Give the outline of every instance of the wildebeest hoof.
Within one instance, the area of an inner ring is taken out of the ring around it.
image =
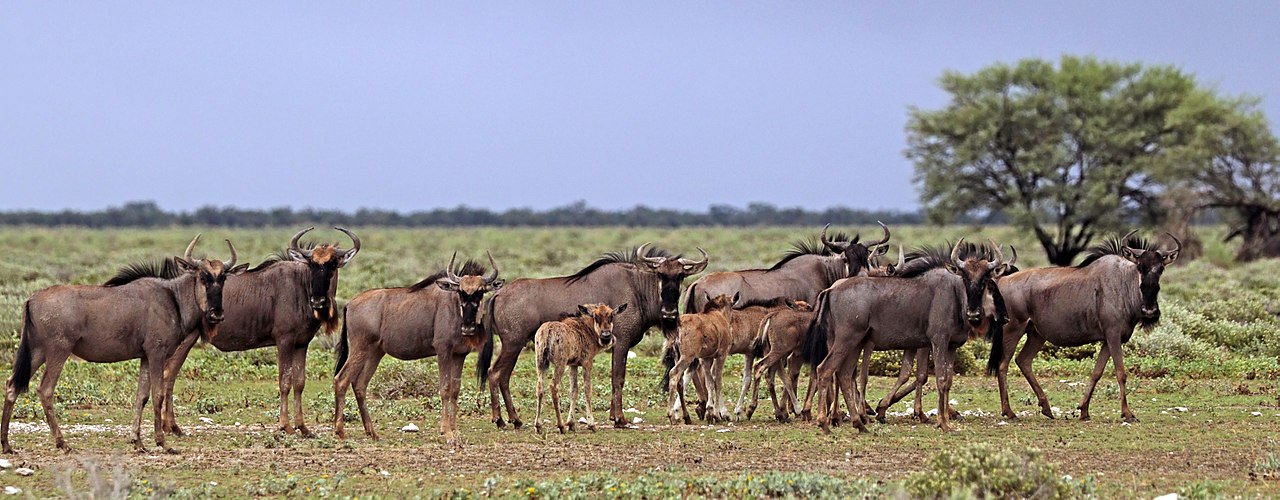
[[[535,423],[535,432],[538,434],[544,434],[544,430],[543,426],[539,423]]]
[[[499,429],[505,429],[507,424],[506,423],[503,419],[499,418],[499,419],[493,421],[493,422],[496,426]]]
[[[1046,408],[1042,408],[1041,414],[1051,419],[1055,418],[1051,409]],[[1082,416],[1086,416],[1087,415],[1087,411],[1082,411]]]
[[[175,424],[170,426],[169,431],[173,436],[182,437],[186,435],[184,431]]]
[[[523,424],[521,420],[517,419],[512,419],[511,423],[514,429],[519,430],[517,429],[521,429]]]
[[[587,429],[590,431],[594,433],[596,430],[596,426],[593,422],[592,424],[588,424]]]
[[[566,426],[564,425],[557,425],[557,427],[559,431],[561,434],[565,434],[566,432]]]
[[[789,423],[791,419],[789,415],[783,414],[775,414],[775,419],[780,423]]]
[[[1083,421],[1091,421],[1091,419],[1090,415],[1086,412],[1082,412],[1080,415],[1080,420]],[[1051,415],[1050,418],[1054,418]]]
[[[335,429],[335,437],[341,440],[344,440],[348,437],[343,429]]]
[[[803,410],[800,414],[800,419],[805,422],[812,421],[812,415],[810,410]]]
[[[163,447],[165,453],[173,455],[177,455],[180,454],[180,451],[174,448],[170,447]]]
[[[628,427],[628,422],[622,419],[615,419],[613,422],[614,427],[619,429],[623,429]]]
[[[575,431],[575,422],[569,422],[567,425],[568,430],[571,431]]]
[[[1130,415],[1123,417],[1123,422],[1130,423],[1135,423],[1139,422],[1139,419],[1134,415]]]
[[[300,436],[304,438],[314,438],[317,436],[305,426],[300,426],[296,429],[298,429]]]
[[[687,415],[683,417],[683,423],[686,425],[692,425],[692,419],[688,416]]]

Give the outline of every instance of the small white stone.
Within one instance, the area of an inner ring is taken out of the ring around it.
[[[21,476],[30,476],[34,474],[35,470],[25,467],[22,467],[15,469],[15,473]]]
[[[627,357],[629,358],[627,359],[634,359],[638,356],[637,355],[634,351],[628,351]]]
[[[640,417],[633,417],[632,422],[632,424],[639,424],[643,422],[644,420]]]
[[[1185,407],[1183,407],[1177,406],[1179,407],[1174,407],[1170,409],[1179,412],[1187,412],[1189,408]]]
[[[1178,500],[1180,497],[1178,493],[1171,493],[1163,495],[1154,498],[1154,500]]]
[[[958,401],[956,399],[953,399],[949,400],[949,405],[958,405]]]
[[[1260,412],[1254,411],[1256,412],[1251,412],[1251,415],[1256,417],[1261,416],[1262,416],[1262,413]]]
[[[997,423],[998,426],[1002,426],[1007,425],[1009,424],[1005,421],[1001,421]]]
[[[634,407],[633,407],[622,410],[625,413],[631,413],[642,414],[643,412]]]
[[[384,477],[388,477],[390,476],[390,472],[386,470],[381,470],[379,473],[380,475]]]
[[[420,428],[413,423],[409,423],[400,429],[403,432],[410,433],[414,433],[419,432]]]
[[[4,486],[4,493],[8,495],[16,495],[22,493],[23,489],[13,486]]]
[[[720,433],[724,433],[729,432],[732,430],[728,428],[723,428],[715,431],[715,432]]]
[[[237,422],[234,423],[234,426],[238,427],[242,426],[242,423],[237,421]]]
[[[104,422],[109,423],[113,423],[113,420],[109,418],[105,419],[104,418]]]
[[[8,469],[13,467],[11,460],[0,458],[0,469]]]
[[[212,419],[208,417],[200,417],[199,419],[202,423],[210,425],[214,423],[213,419]]]

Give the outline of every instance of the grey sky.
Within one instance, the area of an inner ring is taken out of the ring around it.
[[[151,198],[169,210],[204,206],[426,209],[443,206],[550,208],[581,199],[608,210],[643,205],[689,209],[757,201],[808,207],[914,208],[918,201],[902,151],[907,106],[938,107],[946,100],[934,83],[944,69],[971,71],[993,62],[1069,53],[1180,66],[1225,93],[1262,95],[1269,119],[1280,117],[1280,39],[1278,2],[879,2],[875,4],[724,2],[299,2],[5,2],[0,10],[0,209],[91,209]]]

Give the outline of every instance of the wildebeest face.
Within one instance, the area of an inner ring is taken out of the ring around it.
[[[660,297],[660,318],[664,320],[678,320],[678,305],[680,293],[680,285],[684,278],[702,272],[710,261],[704,249],[698,248],[704,258],[700,261],[682,258],[673,259],[665,257],[644,257],[644,248],[647,244],[637,248],[637,254],[640,258],[642,268],[655,273],[659,277]]]
[[[963,280],[966,297],[966,306],[964,312],[964,317],[971,327],[982,327],[986,313],[984,309],[985,296],[994,286],[995,280],[1007,273],[1016,260],[1016,253],[1013,261],[1005,263],[1000,246],[992,242],[992,247],[996,255],[994,260],[989,260],[979,253],[962,259],[960,253],[963,242],[962,237],[953,249],[950,262],[946,266],[948,270]]]
[[[211,325],[216,325],[224,319],[224,314],[222,302],[222,293],[226,277],[244,272],[248,267],[248,263],[236,267],[237,255],[236,250],[230,241],[226,240],[232,256],[229,261],[225,263],[216,259],[207,259],[192,260],[191,254],[200,236],[198,234],[189,245],[184,257],[174,257],[175,261],[183,272],[195,274],[197,306],[203,317],[202,319]]]
[[[623,313],[629,305],[625,303],[616,308],[612,308],[605,304],[591,304],[579,305],[579,311],[586,320],[591,324],[593,331],[596,335],[598,344],[602,347],[608,347],[613,341],[613,336],[614,320],[616,316]]]
[[[476,332],[478,325],[477,316],[483,296],[486,292],[499,290],[504,285],[503,281],[497,279],[498,269],[491,255],[488,255],[491,266],[490,276],[458,275],[454,272],[455,252],[446,269],[446,276],[437,280],[436,284],[443,290],[458,293],[461,322],[461,331],[463,335],[472,335]]]
[[[1176,247],[1173,251],[1157,250],[1148,250],[1126,246],[1122,247],[1122,257],[1137,265],[1142,302],[1140,317],[1143,326],[1153,326],[1160,319],[1161,313],[1158,303],[1158,296],[1160,289],[1159,281],[1165,267],[1177,259],[1181,249],[1181,242],[1171,234],[1165,233],[1175,241]],[[1120,241],[1127,241],[1134,232],[1130,233]]]
[[[312,249],[303,249],[298,246],[298,241],[302,235],[315,228],[307,228],[295,234],[290,243],[288,254],[295,261],[304,263],[309,267],[311,278],[309,297],[309,304],[318,319],[327,320],[335,314],[333,301],[336,295],[338,270],[345,266],[360,250],[360,240],[355,234],[341,227],[334,227],[347,235],[353,240],[353,248],[345,251],[335,245],[321,244]]]
[[[883,231],[883,239],[877,242],[859,243],[857,236],[851,241],[834,241],[828,240],[826,235],[829,224],[824,227],[820,236],[821,242],[830,250],[843,256],[845,263],[845,276],[867,276],[871,268],[870,259],[873,253],[879,246],[888,242],[890,238],[890,231],[882,222],[878,222]]]

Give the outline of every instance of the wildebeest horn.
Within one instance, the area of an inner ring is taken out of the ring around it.
[[[499,273],[498,268],[490,252],[486,251],[491,267],[491,275],[484,277],[484,282],[486,285],[491,284],[498,278]]]
[[[690,259],[686,259],[684,258],[678,259],[679,263],[686,266],[691,265],[701,265],[706,263],[709,259],[708,255],[706,251],[700,247],[697,247],[703,258],[701,261],[694,261]]]
[[[290,242],[289,249],[295,251],[308,258],[311,256],[311,251],[301,249],[298,245],[299,239],[306,233],[314,229],[314,227],[310,227],[296,233],[292,238]]]
[[[454,263],[456,259],[456,250],[451,257],[451,259],[446,269],[446,274],[447,278],[451,283],[455,284],[459,284],[461,278],[454,273]]]
[[[882,228],[884,236],[882,240],[874,243],[867,244],[866,246],[869,248],[887,243],[890,239],[890,232],[888,227],[883,223],[877,220],[877,222]]]
[[[185,250],[183,258],[187,261],[191,261],[193,252],[201,236],[202,235],[198,233],[191,241]]]
[[[988,268],[993,269],[997,266],[1004,262],[1004,258],[1001,245],[998,245],[994,240],[989,238],[989,241],[993,249],[996,254],[996,261],[988,263]]]
[[[361,247],[361,242],[358,236],[357,236],[352,232],[342,227],[335,226],[334,229],[344,233],[352,240],[353,244],[352,253],[358,253]]]
[[[1012,259],[1006,264],[1011,267],[1015,265],[1018,257],[1017,251],[1015,246],[1011,244],[1010,246],[1012,254]]]
[[[1120,239],[1120,243],[1123,247],[1127,249],[1136,257],[1140,257],[1144,252],[1145,254],[1145,249],[1129,247],[1127,244],[1128,240],[1138,231],[1136,230],[1132,230]]]
[[[960,249],[963,243],[964,239],[962,236],[957,242],[953,248],[951,254],[951,258],[957,266],[963,266],[964,262],[959,258]]]
[[[647,262],[655,264],[660,264],[666,261],[668,259],[665,257],[647,257],[644,252],[644,248],[650,244],[650,242],[646,242],[636,249],[637,256]]]
[[[1179,239],[1170,233],[1166,231],[1166,235],[1170,237],[1174,241],[1176,246],[1173,252],[1162,253],[1162,255],[1167,255],[1178,254],[1182,249],[1182,245]]]
[[[904,265],[905,261],[905,253],[901,244],[898,245],[899,257],[898,262],[895,268],[896,270],[900,270],[903,265]]]
[[[833,242],[827,239],[827,231],[830,225],[829,223],[824,226],[822,231],[820,234],[820,241],[827,247],[834,251],[843,253],[848,247],[850,243],[844,242]]]
[[[229,239],[225,239],[230,251],[231,256],[230,261],[225,264],[225,268],[229,269],[234,267],[238,259],[237,251],[232,243]]]

